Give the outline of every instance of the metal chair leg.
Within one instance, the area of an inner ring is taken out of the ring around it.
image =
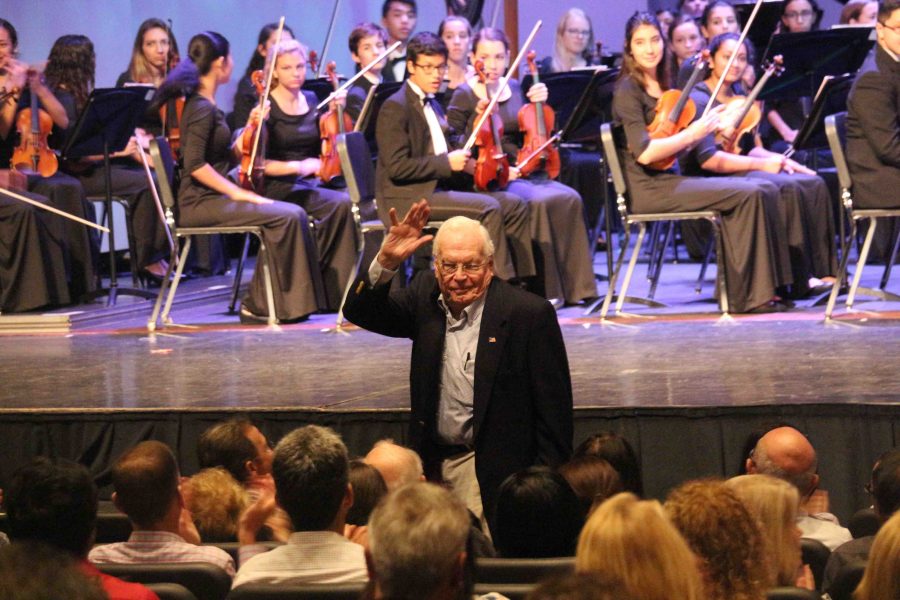
[[[882,278],[878,289],[884,290],[889,282],[893,266],[900,247],[900,227],[895,227],[894,237],[894,241],[888,261],[886,263]],[[897,224],[897,218],[892,220]]]
[[[267,324],[271,327],[277,325],[277,318],[275,309],[274,294],[271,272],[268,261],[268,252],[264,240],[260,234],[259,238],[260,242],[260,251],[258,255],[257,261],[262,261],[268,315],[267,320]],[[259,268],[259,263],[256,267]]]
[[[176,265],[181,263],[178,259],[177,251],[173,251],[164,277],[157,296],[151,316],[147,324],[147,329],[151,332],[155,331],[158,323],[158,319],[164,296],[165,296],[170,284],[170,280],[172,272]]]
[[[869,220],[869,225],[865,240],[857,262],[857,266],[846,302],[847,309],[852,308],[856,292],[860,282],[862,273],[864,269],[877,225],[878,219],[873,218]]]
[[[184,265],[187,261],[187,257],[191,248],[192,240],[192,236],[187,236],[182,251],[176,270],[174,278],[171,285],[161,317],[164,326],[171,323],[169,316],[177,288],[180,281]]]
[[[630,226],[627,222],[623,224],[623,239],[621,243],[619,254],[614,268],[609,278],[609,283],[607,293],[604,298],[601,310],[601,321],[606,318],[612,299],[615,295],[615,290],[617,281],[630,240]],[[590,314],[594,307],[592,306],[586,310],[585,314]]]
[[[236,309],[243,270],[248,254],[250,242],[250,233],[246,233],[241,256],[237,265],[233,285],[231,301],[229,305],[229,312],[234,313]]]
[[[649,299],[654,299],[665,257],[665,253],[670,243],[675,223],[674,221],[670,221],[664,225],[665,229],[665,233],[662,244],[660,245],[650,282],[650,286],[648,294]]]
[[[700,294],[702,290],[703,284],[714,246],[714,238],[710,238],[707,242],[707,245],[703,260],[695,287],[695,293]]]
[[[639,232],[634,251],[632,253],[626,273],[623,282],[622,288],[617,300],[616,307],[616,314],[620,313],[624,304],[630,282],[647,230],[646,223],[640,221],[639,226]]]
[[[846,280],[850,254],[849,249],[853,238],[856,234],[856,221],[851,219],[850,226],[850,237],[843,240],[843,250],[841,260],[838,271],[836,275],[836,280],[833,285],[826,305],[825,318],[826,323],[831,321],[835,303]]]
[[[717,274],[716,276],[719,288],[719,300],[720,310],[723,316],[728,316],[730,312],[730,305],[728,293],[727,276],[724,260],[723,242],[721,234],[721,225],[718,219],[711,221],[716,249],[717,261]]]

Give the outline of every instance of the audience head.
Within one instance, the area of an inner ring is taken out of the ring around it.
[[[736,494],[720,480],[689,481],[672,491],[665,502],[665,508],[670,518],[701,562],[701,567],[707,600],[762,600],[770,578],[763,535],[757,520]]]
[[[621,480],[623,490],[631,492],[639,497],[643,496],[643,483],[640,462],[633,448],[626,438],[614,432],[603,431],[593,435],[588,438],[578,446],[574,453],[575,457],[590,455],[605,459],[617,472]]]
[[[293,430],[276,445],[272,469],[278,503],[290,517],[296,531],[342,530],[346,514],[353,502],[353,495],[348,480],[348,460],[347,449],[338,435],[331,429],[313,425],[309,425]]]
[[[98,493],[89,473],[84,466],[68,460],[39,457],[14,472],[8,487],[4,491],[4,504],[7,512],[9,535],[14,542],[25,541],[42,542],[80,557],[86,556],[93,542],[98,506]]]
[[[878,12],[876,27],[876,31],[878,40],[881,45],[895,54],[900,54],[900,0],[882,0]]]
[[[413,450],[397,444],[390,439],[378,440],[364,459],[365,463],[375,468],[381,475],[389,491],[393,490],[410,483],[425,480],[422,461],[418,454]]]
[[[569,574],[553,576],[542,580],[533,591],[528,594],[527,600],[644,600],[628,592],[624,583],[604,574],[598,573],[569,573]]]
[[[206,542],[221,542],[236,541],[238,520],[241,514],[249,505],[249,499],[246,491],[223,467],[205,468],[190,478],[185,499],[188,508],[202,540]]]
[[[607,580],[620,585],[628,596],[645,600],[666,600],[670,598],[697,600],[703,598],[701,578],[696,566],[696,561],[687,544],[666,516],[658,501],[642,501],[630,493],[620,493],[600,505],[587,521],[578,540],[575,567],[577,573],[597,573]]]
[[[384,0],[382,7],[382,24],[388,32],[392,43],[396,41],[406,42],[415,28],[417,17],[417,9],[415,0]]]
[[[556,72],[572,70],[573,65],[573,57],[579,57],[585,61],[589,61],[595,45],[593,29],[591,19],[582,9],[573,7],[564,12],[557,24],[552,62],[552,70]]]
[[[874,501],[874,507],[876,512],[882,520],[886,520],[900,509],[900,449],[894,449],[881,456],[872,473],[872,493]]]
[[[798,489],[802,501],[809,497],[818,486],[819,480],[817,473],[817,459],[815,450],[807,438],[799,431],[793,427],[785,426],[772,429],[760,438],[747,462],[747,473],[770,475],[789,482]]]
[[[113,501],[117,508],[126,515],[138,529],[149,529],[155,527],[174,514],[176,520],[182,506],[182,500],[179,489],[180,474],[174,455],[165,444],[155,441],[144,441],[125,453],[117,460],[112,469],[112,480],[114,488]]]
[[[787,482],[770,476],[757,474],[739,476],[726,481],[726,486],[732,490],[758,520],[766,543],[771,566],[770,583],[772,587],[795,585],[799,568],[802,563],[800,542],[801,534],[796,522],[799,505],[799,496],[797,490]]]
[[[375,582],[381,597],[397,600],[411,600],[425,598],[471,598],[471,590],[467,590],[465,571],[467,541],[470,528],[469,514],[463,503],[445,489],[433,484],[420,482],[404,486],[390,493],[376,508],[369,521],[370,576]]]
[[[714,0],[705,7],[700,21],[701,25],[701,32],[706,39],[710,40],[714,37],[723,33],[736,32],[740,32],[740,23],[738,19],[737,14],[733,6],[725,0]]]
[[[845,4],[841,12],[839,23],[847,25],[876,25],[879,6],[878,0],[851,0]]]
[[[201,469],[222,466],[239,482],[246,483],[257,477],[271,474],[273,453],[267,439],[249,419],[239,417],[218,423],[203,432],[198,441],[198,458]]]
[[[584,522],[584,514],[575,493],[563,477],[547,467],[532,467],[508,477],[499,487],[495,515],[491,529],[494,545],[502,557],[513,558],[573,556],[578,534]]]
[[[455,312],[469,305],[485,294],[493,276],[493,260],[494,246],[486,229],[478,221],[462,216],[456,216],[445,221],[436,234],[433,244],[434,268],[439,287],[448,306]]]
[[[559,473],[565,478],[578,498],[586,516],[595,507],[610,497],[620,492],[624,491],[619,474],[607,460],[593,455],[583,455],[575,457],[568,462],[559,467]]]
[[[853,596],[854,600],[895,600],[900,597],[900,512],[893,515],[881,528],[875,537],[869,556],[864,575]]]
[[[108,596],[99,583],[98,579],[91,577],[81,569],[76,559],[70,555],[56,548],[37,542],[22,542],[0,548],[0,599],[9,600],[107,600]]]
[[[783,6],[783,12],[781,18],[781,23],[782,31],[794,33],[818,30],[823,13],[815,0],[787,0]]]
[[[354,502],[345,520],[348,524],[361,526],[367,524],[371,513],[380,500],[387,494],[388,490],[383,477],[377,469],[359,459],[351,461],[349,465],[349,481],[353,490]]]

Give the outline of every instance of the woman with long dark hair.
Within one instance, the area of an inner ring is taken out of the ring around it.
[[[784,307],[773,303],[776,288],[781,283],[774,267],[768,217],[777,218],[777,191],[771,183],[734,178],[701,178],[680,176],[673,171],[656,170],[650,165],[675,156],[696,144],[718,128],[720,112],[717,108],[674,135],[652,139],[647,129],[654,119],[658,99],[670,86],[668,51],[660,27],[654,16],[647,13],[637,13],[627,21],[623,66],[613,99],[613,124],[624,132],[625,143],[619,154],[628,178],[632,212],[640,213],[658,213],[703,210],[716,210],[722,214],[722,232],[727,288],[731,311],[736,312],[770,311]]]
[[[190,41],[187,56],[170,74],[157,93],[154,104],[159,105],[174,97],[185,96],[186,100],[181,122],[182,174],[177,198],[180,223],[185,226],[256,225],[263,226],[267,252],[258,260],[267,260],[273,281],[276,316],[282,322],[297,321],[316,311],[318,307],[312,275],[315,247],[310,235],[306,213],[298,206],[268,199],[234,184],[226,175],[238,156],[231,144],[231,132],[214,100],[218,88],[229,81],[234,68],[228,41],[220,34],[208,31],[195,35]],[[241,307],[241,321],[261,321],[267,317],[267,305],[261,268],[256,268],[249,292]],[[253,108],[248,126],[257,127],[260,119],[259,109]]]
[[[157,88],[164,81],[170,69],[177,65],[180,58],[177,42],[167,23],[157,18],[150,18],[141,23],[134,41],[131,58],[127,68],[119,77],[116,83],[116,87],[122,87],[127,83],[150,84]]]
[[[233,100],[233,111],[229,116],[229,123],[234,129],[246,123],[251,111],[258,103],[258,94],[251,78],[253,72],[264,68],[269,51],[276,41],[278,23],[270,23],[263,26],[258,35],[258,41],[250,60],[241,78],[238,83],[238,87]],[[293,31],[289,26],[285,25],[282,32],[282,40],[294,38]]]

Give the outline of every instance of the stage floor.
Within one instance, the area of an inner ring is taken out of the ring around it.
[[[153,303],[123,297],[115,310],[96,305],[77,309],[70,334],[0,335],[0,412],[110,411],[281,410],[351,411],[404,409],[408,404],[409,340],[384,338],[349,326],[344,333],[326,332],[334,324],[334,315],[315,315],[306,323],[273,329],[238,325],[236,316],[225,314],[228,278],[185,281],[172,316],[182,325],[149,334],[144,326]],[[712,301],[692,292],[698,264],[666,264],[656,299],[672,303],[668,309],[638,311],[653,317],[621,318],[602,325],[597,317],[583,317],[583,307],[564,308],[558,312],[567,347],[577,408],[744,406],[795,404],[894,404],[900,402],[900,375],[896,356],[900,345],[900,304],[858,300],[858,312],[841,315],[839,324],[823,325],[824,308],[800,305],[788,313],[719,319]],[[639,266],[631,294],[646,291],[643,266]],[[882,268],[870,267],[863,283],[874,286]]]

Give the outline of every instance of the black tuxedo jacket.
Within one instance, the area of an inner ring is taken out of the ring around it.
[[[376,138],[379,151],[376,170],[376,197],[385,211],[390,207],[396,208],[399,215],[404,215],[413,202],[430,197],[434,191],[438,180],[450,178],[452,174],[447,154],[434,155],[432,142],[422,103],[416,94],[407,83],[385,101],[379,111],[376,126]],[[438,112],[442,127],[446,130],[446,122]]]
[[[877,42],[873,54],[861,69],[848,98],[847,140],[846,155],[852,179],[854,205],[860,208],[883,208],[900,207],[900,101],[900,63],[895,61]]]
[[[546,300],[514,287],[495,277],[490,284],[483,311],[476,355],[474,391],[474,445],[477,474],[486,516],[492,519],[498,487],[509,475],[535,464],[555,466],[567,460],[572,452],[573,423],[571,382],[565,346],[554,309]],[[394,337],[407,337],[413,340],[410,376],[411,408],[410,438],[426,465],[436,466],[442,457],[436,434],[439,403],[441,365],[445,340],[446,317],[437,303],[439,292],[436,279],[425,272],[408,287],[390,291],[390,285],[369,286],[367,273],[362,274],[348,297],[343,314],[352,322],[371,331]]]

